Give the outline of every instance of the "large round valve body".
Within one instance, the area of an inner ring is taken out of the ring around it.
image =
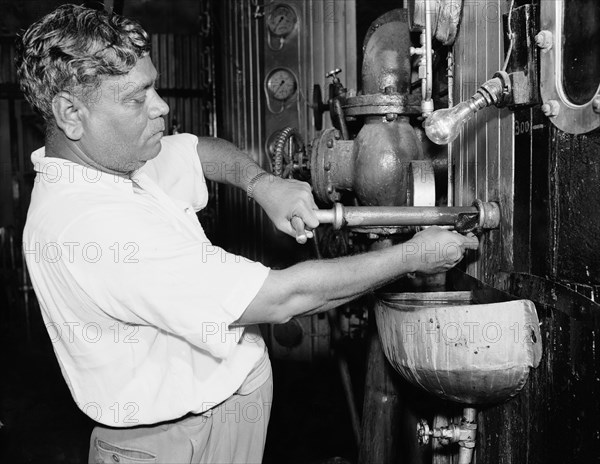
[[[353,181],[353,189],[362,205],[371,206],[401,206],[406,204],[408,184],[408,169],[411,161],[423,159],[422,146],[416,135],[414,130],[406,118],[399,118],[390,122],[382,122],[380,117],[369,118],[360,131],[354,142],[355,164],[355,175]]]

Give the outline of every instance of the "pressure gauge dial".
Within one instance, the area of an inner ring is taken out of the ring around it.
[[[287,69],[283,68],[274,69],[268,76],[266,82],[268,95],[277,101],[284,101],[289,99],[294,96],[297,90],[297,81],[293,73]]]
[[[292,7],[284,4],[279,4],[273,8],[267,19],[267,26],[271,34],[278,37],[283,37],[289,35],[294,29],[297,22],[297,17]]]

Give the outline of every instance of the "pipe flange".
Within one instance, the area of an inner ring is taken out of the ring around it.
[[[343,106],[344,114],[347,116],[376,115],[397,114],[401,115],[420,114],[420,103],[409,101],[409,95],[397,93],[387,94],[380,93],[380,94],[361,95],[347,98]]]
[[[342,204],[336,201],[333,208],[333,221],[332,223],[334,230],[339,230],[345,226],[344,213],[344,209]]]
[[[330,205],[340,200],[341,195],[335,189],[332,183],[331,169],[336,139],[335,135],[337,131],[332,128],[323,131],[321,135],[313,143],[311,153],[311,159],[310,163],[311,167],[312,184],[315,195],[318,199],[326,204]]]
[[[496,202],[484,202],[480,200],[476,199],[472,205],[476,207],[478,211],[479,215],[479,220],[478,227],[482,229],[495,229],[499,228],[501,216],[500,211],[499,204]]]

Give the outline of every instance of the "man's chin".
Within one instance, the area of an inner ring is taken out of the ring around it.
[[[160,138],[156,142],[148,144],[148,148],[144,151],[144,155],[142,160],[140,161],[145,163],[146,162],[155,158],[158,156],[162,148],[162,146],[160,142]]]

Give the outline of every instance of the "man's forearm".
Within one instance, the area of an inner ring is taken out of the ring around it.
[[[257,175],[264,171],[258,164],[245,153],[233,144],[225,140],[212,137],[198,137],[198,155],[200,159],[205,177],[209,180],[228,184],[246,190],[249,182]]]
[[[292,317],[306,315],[331,309],[366,293],[371,290],[382,286],[407,273],[416,272],[429,274],[447,271],[458,263],[462,258],[466,249],[477,249],[478,241],[476,237],[466,237],[434,226],[418,233],[406,243],[359,255],[321,261],[304,262],[283,270],[270,272],[265,282],[238,322],[244,324],[263,322],[285,322]]]
[[[313,211],[317,208],[312,195],[311,188],[307,183],[289,179],[282,179],[266,172],[253,160],[245,153],[229,142],[221,139],[209,137],[198,137],[198,155],[201,162],[205,177],[210,180],[228,184],[242,189],[259,204],[278,229],[291,236],[299,236],[310,237],[310,230],[318,226],[319,222]],[[291,220],[294,216],[298,217],[309,230],[297,230],[292,227]]]
[[[271,271],[259,293],[238,322],[242,324],[261,322],[279,323],[287,321],[292,317],[312,314],[337,307],[366,293],[374,288],[380,287],[400,276],[418,269],[418,258],[414,248],[398,245],[394,247],[364,254],[329,260],[302,262],[284,270]]]

